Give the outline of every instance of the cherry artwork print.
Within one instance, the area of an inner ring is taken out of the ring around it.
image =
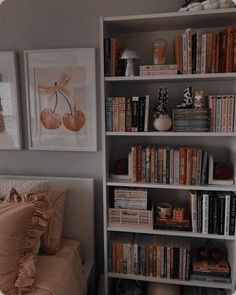
[[[59,128],[63,122],[65,128],[71,131],[77,132],[84,126],[85,122],[85,114],[77,108],[76,104],[74,104],[72,109],[71,97],[71,93],[66,87],[72,77],[68,73],[63,73],[60,77],[59,82],[56,82],[52,85],[47,85],[43,83],[38,84],[38,93],[42,95],[48,95],[48,100],[52,102],[55,101],[54,107],[52,108],[47,107],[43,109],[40,113],[40,120],[44,128],[51,130]],[[69,109],[69,112],[62,114],[57,113],[56,111],[59,99],[64,99],[68,105]]]

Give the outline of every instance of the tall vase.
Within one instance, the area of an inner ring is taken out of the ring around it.
[[[171,127],[172,126],[172,122],[170,116],[167,114],[161,114],[156,118],[154,119],[153,123],[153,127],[158,131],[168,131]]]

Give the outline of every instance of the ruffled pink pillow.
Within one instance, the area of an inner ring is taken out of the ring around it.
[[[33,193],[29,194],[21,195],[13,188],[12,188],[9,194],[4,201],[6,203],[30,203],[34,205],[34,210],[31,218],[25,229],[25,236],[22,244],[20,260],[19,259],[18,277],[15,282],[15,286],[18,288],[19,292],[29,291],[32,290],[35,278],[36,272],[35,264],[37,255],[36,255],[34,250],[40,238],[44,232],[47,226],[48,222],[53,210],[46,194],[40,193]]]

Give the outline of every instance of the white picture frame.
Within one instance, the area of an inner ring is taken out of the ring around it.
[[[24,52],[26,83],[29,149],[34,150],[69,151],[84,151],[93,152],[97,151],[97,137],[96,106],[96,87],[95,64],[95,48],[75,48],[72,49],[28,50]]]
[[[16,53],[13,51],[0,51],[0,150],[21,150],[22,146],[22,140],[20,130],[20,120],[19,107],[18,84],[17,74]]]

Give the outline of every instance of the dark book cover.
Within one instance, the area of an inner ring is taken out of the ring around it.
[[[208,218],[209,216],[208,221],[208,233],[210,234],[214,233],[214,197],[213,193],[210,192],[209,195],[209,207]]]
[[[140,96],[139,98],[138,107],[138,131],[143,132],[144,130],[144,126],[145,110],[145,98],[144,96]]]
[[[107,132],[111,132],[113,130],[112,127],[112,97],[107,97],[105,101],[105,116],[106,126],[106,130]]]
[[[217,193],[218,203],[218,225],[219,229],[218,234],[223,235],[224,235],[225,223],[225,195],[223,193],[219,192]]]
[[[195,33],[193,34],[192,35],[192,74],[196,74],[196,58],[197,52],[196,54],[197,48],[197,34]]]
[[[208,176],[208,153],[205,149],[203,152],[202,166],[201,181],[201,185],[205,185],[207,184]]]
[[[125,129],[127,132],[131,132],[132,130],[132,98],[130,97],[126,97],[125,114]]]
[[[105,39],[104,40],[104,76],[106,77],[110,76],[110,40],[111,39],[107,38]]]
[[[236,210],[236,197],[234,193],[232,191],[230,201],[230,211],[229,228],[229,235],[235,235],[235,226]]]
[[[185,278],[186,280],[190,280],[190,276],[191,264],[191,252],[190,248],[187,248],[186,255],[186,273]]]
[[[167,275],[167,247],[164,247],[164,276],[166,279]]]
[[[213,212],[213,232],[214,234],[218,234],[219,230],[218,217],[218,199],[214,193],[214,200],[213,198],[214,203]]]
[[[202,233],[202,216],[203,214],[202,209],[203,201],[203,197],[201,192],[198,192],[197,195],[197,231],[198,233]]]
[[[171,278],[175,279],[178,279],[179,277],[179,248],[174,248],[174,262],[173,273],[173,277]]]
[[[138,119],[138,110],[139,98],[137,97],[132,97],[132,130],[133,132],[137,132],[138,130],[138,124],[139,126]]]

